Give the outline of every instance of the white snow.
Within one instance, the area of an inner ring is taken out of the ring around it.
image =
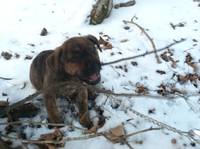
[[[136,0],[136,5],[124,8],[113,9],[109,17],[100,25],[89,25],[89,21],[88,16],[95,1],[91,0],[84,1],[78,0],[18,0],[16,1],[10,0],[0,1],[0,53],[4,51],[14,54],[10,60],[6,60],[0,55],[0,77],[14,78],[11,80],[6,80],[0,79],[0,100],[8,100],[13,103],[31,94],[35,91],[31,85],[29,79],[29,68],[32,60],[24,60],[27,55],[35,57],[40,52],[44,50],[53,49],[58,46],[69,37],[91,34],[99,38],[100,32],[112,38],[108,41],[113,44],[113,49],[104,50],[100,55],[101,62],[105,62],[136,55],[152,50],[152,46],[147,38],[137,27],[132,24],[124,24],[123,20],[131,20],[135,15],[134,21],[146,29],[147,33],[152,37],[158,49],[182,38],[187,40],[170,48],[174,59],[178,61],[176,69],[171,67],[171,62],[165,62],[163,59],[161,64],[157,64],[154,54],[139,58],[110,65],[111,66],[104,66],[101,72],[102,80],[101,86],[119,92],[133,93],[136,89],[136,84],[140,83],[149,89],[149,93],[156,95],[155,91],[161,83],[165,84],[170,83],[180,90],[184,90],[188,93],[200,93],[200,81],[197,81],[197,88],[190,82],[184,84],[176,83],[176,77],[172,79],[173,73],[184,75],[190,73],[194,73],[192,68],[185,63],[185,57],[189,52],[198,68],[197,73],[199,76],[200,62],[200,48],[199,44],[200,38],[200,2],[191,0],[170,0],[166,1],[156,0]],[[105,125],[98,131],[103,131],[112,128],[129,119],[133,119],[129,122],[126,122],[125,129],[130,133],[151,127],[158,127],[157,126],[131,113],[128,109],[131,108],[162,122],[184,131],[189,131],[193,129],[200,130],[200,96],[196,96],[188,97],[187,102],[181,97],[172,101],[145,97],[108,97],[100,94],[96,100],[97,104],[104,109],[104,116],[107,117]],[[129,138],[128,141],[134,149],[196,149],[200,148],[200,144],[190,145],[191,141],[184,137],[170,131],[164,130],[157,130],[136,135]],[[101,137],[80,141],[72,141],[65,144],[65,149],[102,149],[128,149],[128,145],[114,144]],[[41,134],[47,133],[51,131],[44,127],[38,128],[31,128],[27,127],[25,130],[29,139],[35,139]],[[81,131],[77,130],[70,132],[66,129],[62,128],[66,135],[70,137],[83,135]],[[40,32],[45,26],[49,33],[47,36],[40,36]],[[170,25],[170,23],[176,24],[183,23],[185,27],[178,27],[174,30]],[[128,72],[115,67],[120,65],[122,66],[126,65]],[[167,73],[162,75],[155,70],[162,70]],[[148,114],[149,109],[155,109],[154,114]],[[137,67],[131,64],[132,61],[137,62]],[[177,140],[175,144],[171,143],[172,138]],[[125,1],[114,0],[114,4]],[[73,120],[75,124],[80,126],[77,120]],[[18,53],[20,57],[16,58],[14,53]],[[130,26],[129,30],[124,29],[125,26]],[[128,42],[119,42],[127,38]],[[0,131],[4,131],[4,127],[0,126]],[[3,96],[2,92],[8,94],[8,96]],[[21,89],[24,85],[26,83],[25,89]],[[119,108],[113,108],[118,104]],[[2,123],[6,119],[1,119]]]

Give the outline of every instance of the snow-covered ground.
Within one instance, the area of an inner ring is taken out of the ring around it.
[[[118,59],[136,55],[152,50],[152,46],[146,36],[134,24],[124,24],[123,20],[129,21],[134,17],[134,21],[146,29],[146,32],[151,36],[157,48],[161,48],[173,42],[173,40],[186,39],[186,41],[176,45],[167,50],[171,52],[171,60],[167,61],[160,57],[163,63],[157,64],[154,54],[143,57],[106,66],[101,70],[102,80],[101,86],[107,89],[111,89],[115,92],[135,93],[139,87],[144,87],[148,89],[149,94],[158,95],[157,92],[161,84],[170,88],[174,87],[180,91],[191,94],[200,92],[200,82],[197,78],[194,82],[189,81],[182,83],[177,79],[180,75],[184,76],[190,73],[200,76],[200,2],[191,0],[170,0],[166,1],[160,0],[137,0],[134,6],[125,8],[113,9],[109,17],[102,24],[94,26],[89,24],[88,16],[95,1],[91,0],[84,1],[78,0],[62,0],[58,1],[54,0],[5,0],[7,1],[0,0],[0,53],[5,52],[10,52],[13,56],[8,61],[2,56],[0,56],[0,77],[14,78],[11,80],[6,80],[0,79],[0,100],[8,100],[13,103],[31,94],[35,91],[31,85],[29,79],[29,68],[32,60],[27,59],[27,56],[35,57],[40,52],[44,50],[53,49],[58,46],[69,37],[91,34],[97,37],[106,35],[110,36],[109,41],[114,48],[105,50],[100,54],[101,62],[107,62]],[[107,119],[105,125],[97,131],[104,131],[114,127],[125,121],[125,130],[130,133],[151,127],[157,127],[156,125],[132,113],[130,109],[133,109],[169,125],[186,132],[192,129],[200,129],[200,96],[192,96],[185,99],[181,97],[172,101],[153,98],[145,97],[108,97],[104,95],[99,95],[96,103],[104,109],[104,115]],[[200,144],[192,142],[185,137],[165,129],[143,133],[131,137],[127,140],[134,149],[185,149],[200,148]],[[67,142],[64,148],[69,149],[128,149],[128,145],[114,144],[101,137],[80,141],[75,141]],[[28,135],[28,139],[34,139],[41,134],[49,132],[46,127],[38,128],[32,128],[28,127],[24,130]],[[76,129],[70,133],[66,128],[62,128],[66,136],[81,136],[81,131]],[[184,61],[189,52],[197,69],[194,69]],[[49,33],[47,36],[40,36],[40,31],[45,27]],[[125,0],[114,0],[114,4],[121,2],[125,2]],[[175,66],[172,67],[173,61],[177,61]],[[165,53],[162,50],[159,55]],[[0,131],[4,131],[2,125]],[[74,124],[79,125],[76,120]],[[25,88],[22,87],[26,84]]]

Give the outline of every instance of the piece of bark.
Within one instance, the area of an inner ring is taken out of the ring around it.
[[[3,108],[1,109],[0,114],[0,118],[5,117],[7,113],[8,109],[9,110],[13,111],[11,110],[19,107],[20,107],[26,103],[27,102],[32,100],[36,97],[41,94],[41,92],[38,92],[34,93],[17,102],[11,105],[8,106],[10,107]]]
[[[34,104],[30,103],[23,103],[25,104],[16,107],[9,111],[8,112],[7,114],[1,115],[1,118],[4,117],[8,116],[6,115],[8,114],[12,116],[12,118],[16,119],[19,118],[28,118],[33,117],[37,115],[39,111],[39,107],[38,109]],[[4,108],[0,108],[0,111],[4,111],[6,107],[2,107]]]
[[[113,6],[113,0],[98,0],[96,4],[94,5],[90,15],[90,24],[96,25],[102,23],[104,19],[108,17],[109,16]]]
[[[0,149],[11,149],[4,141],[0,138]]]
[[[134,0],[129,1],[124,3],[119,3],[114,5],[114,8],[117,9],[121,7],[127,7],[132,6],[136,4],[136,1]]]

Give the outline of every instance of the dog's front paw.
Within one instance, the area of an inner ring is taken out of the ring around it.
[[[84,114],[79,116],[80,122],[80,124],[84,127],[85,127],[89,129],[93,127],[93,125],[91,121],[90,120],[89,116]]]

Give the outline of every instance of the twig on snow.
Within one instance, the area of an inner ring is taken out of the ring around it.
[[[13,78],[0,77],[0,79],[5,80],[12,80]]]
[[[127,93],[116,93],[110,90],[108,90],[97,87],[90,85],[86,85],[87,88],[97,93],[101,93],[103,94],[117,96],[134,97],[146,97],[154,99],[173,100],[172,99],[180,98],[180,95],[170,96],[171,95],[165,96],[156,95],[144,94]],[[36,97],[42,93],[42,91],[39,91],[35,93],[31,95],[30,95],[23,99],[9,106],[8,107],[8,108],[3,109],[0,114],[0,118],[6,115],[7,111],[10,110],[11,110],[15,108],[24,104],[24,103],[32,100]],[[63,82],[56,87],[57,88],[63,88],[61,87],[65,86],[65,82]],[[198,94],[196,95],[197,94],[192,94],[188,96],[198,96]]]
[[[5,138],[9,140],[18,140],[22,142],[22,143],[29,144],[51,144],[55,145],[64,144],[65,142],[74,141],[86,140],[98,137],[102,137],[102,136],[106,138],[106,139],[108,138],[104,135],[108,132],[106,131],[102,131],[104,132],[100,132],[93,134],[89,134],[81,136],[75,137],[63,137],[63,139],[59,141],[51,140],[47,140],[43,141],[37,140],[20,139],[20,138],[9,136],[4,134],[0,134],[0,137]],[[159,130],[163,128],[149,128],[147,129],[146,129],[136,132],[128,134],[127,135],[120,138],[121,139],[126,138],[142,133],[155,130]]]
[[[51,123],[36,121],[32,121],[26,120],[28,121],[21,121],[7,122],[1,122],[0,125],[20,125],[18,124],[29,125],[40,126],[44,125],[58,127],[63,127],[67,126],[71,128],[75,128],[81,130],[85,131],[84,130],[86,129],[72,125],[70,125],[62,123]]]
[[[129,57],[116,60],[110,62],[102,63],[102,66],[108,65],[124,61],[133,59],[146,56],[147,55],[149,55],[155,53],[155,50],[151,50],[153,51],[148,51],[144,53],[134,56]],[[179,40],[175,41],[168,45],[162,48],[156,50],[156,52],[159,52],[167,49],[173,46],[182,42],[186,41],[186,39],[182,38]]]
[[[140,29],[142,33],[145,33],[143,34],[147,37],[151,44],[155,55],[155,57],[157,61],[157,63],[161,63],[161,60],[160,60],[156,50],[156,46],[153,40],[153,37],[152,39],[148,33],[147,33],[143,27],[133,21],[133,17],[131,20],[132,21],[128,21],[124,20],[123,22],[126,24],[131,23],[129,24],[134,24],[136,26]]]
[[[155,128],[151,127],[150,128],[142,130],[128,134],[125,136],[128,138],[135,135],[142,133],[144,133],[149,131],[160,130],[164,128],[159,127]]]

